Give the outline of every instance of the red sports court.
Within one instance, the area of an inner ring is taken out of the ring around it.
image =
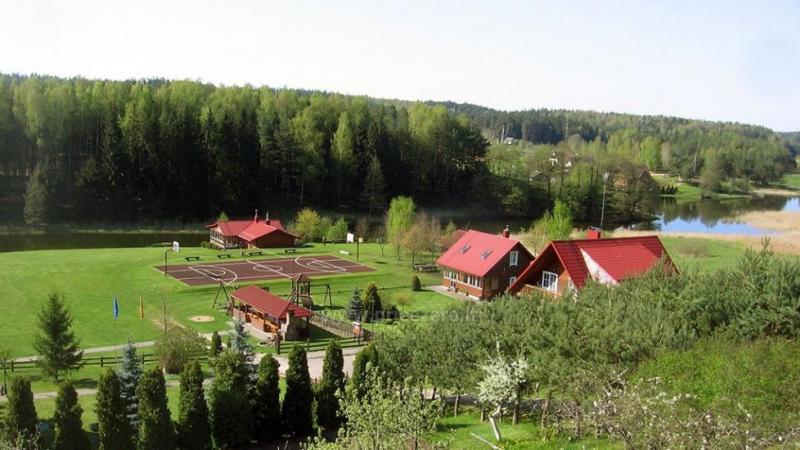
[[[222,281],[226,283],[281,279],[289,279],[298,274],[304,274],[308,276],[315,276],[374,271],[366,266],[331,255],[320,255],[318,256],[303,256],[292,258],[249,260],[242,260],[223,262],[169,265],[166,270],[168,275],[190,286],[216,284]],[[154,267],[163,273],[164,265]]]

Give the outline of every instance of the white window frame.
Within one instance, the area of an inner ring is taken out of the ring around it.
[[[510,260],[509,261],[509,266],[511,267],[515,267],[518,265],[519,255],[519,251],[510,251],[509,256]]]
[[[558,274],[552,272],[546,271],[542,271],[542,280],[541,284],[542,288],[551,292],[558,292]]]
[[[511,286],[516,282],[517,278],[516,276],[511,276],[509,279],[509,286]]]

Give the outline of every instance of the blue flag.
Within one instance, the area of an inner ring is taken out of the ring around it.
[[[119,315],[119,306],[117,297],[114,294],[113,301],[113,316],[116,321]]]

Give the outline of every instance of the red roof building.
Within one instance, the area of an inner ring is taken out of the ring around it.
[[[286,231],[280,221],[269,219],[268,215],[263,221],[256,215],[252,220],[237,220],[216,222],[207,226],[210,234],[209,239],[210,243],[216,247],[223,249],[238,248],[262,248],[291,247],[295,245],[296,236]]]
[[[276,333],[289,340],[295,339],[308,335],[308,320],[314,313],[310,310],[281,298],[257,286],[248,286],[236,290],[231,295],[232,302],[231,307],[231,314],[235,317],[239,318],[250,324],[257,330],[269,333]]]
[[[463,292],[480,299],[490,298],[504,292],[516,279],[533,258],[529,251],[518,241],[508,238],[508,229],[501,235],[495,235],[473,230],[464,231],[455,243],[436,260],[443,273],[443,285],[452,291]]]
[[[512,294],[522,293],[532,290],[544,291],[555,295],[559,295],[583,288],[587,282],[591,281],[614,286],[627,279],[641,275],[656,266],[659,261],[663,260],[670,270],[677,271],[659,238],[655,236],[629,237],[601,239],[600,232],[592,231],[589,239],[552,241],[521,274],[507,291]]]

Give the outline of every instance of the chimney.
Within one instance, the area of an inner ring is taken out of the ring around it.
[[[590,227],[587,231],[587,239],[592,240],[600,240],[602,236],[602,232],[601,229],[594,227]]]
[[[254,213],[254,222],[258,222],[258,210],[256,209]]]
[[[503,238],[509,238],[510,236],[510,230],[509,225],[506,225],[501,234]]]
[[[271,225],[270,224],[269,212],[267,211],[265,214],[265,221],[267,225]]]

